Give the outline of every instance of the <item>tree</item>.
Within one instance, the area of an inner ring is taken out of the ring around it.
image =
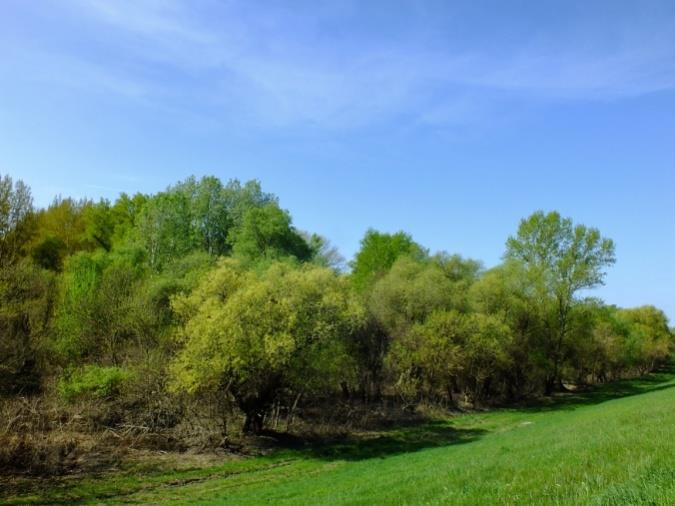
[[[223,395],[231,395],[246,417],[244,433],[259,433],[263,428],[265,413],[284,388],[300,393],[329,388],[350,370],[349,356],[345,352],[345,339],[359,322],[359,310],[351,298],[344,282],[328,269],[307,265],[298,268],[278,261],[262,272],[246,271],[241,263],[228,259],[221,261],[216,269],[205,276],[202,282],[190,295],[176,298],[174,308],[183,320],[181,339],[183,346],[172,367],[175,389],[191,391],[214,390]]]
[[[444,398],[452,403],[454,391],[462,391],[470,395],[474,401],[482,401],[496,390],[498,381],[511,366],[511,359],[508,353],[511,339],[511,330],[499,317],[477,313],[463,314],[455,310],[439,310],[433,312],[425,321],[417,324],[404,336],[395,342],[388,360],[389,365],[398,375],[397,388],[408,389],[408,394],[424,394],[429,400]]]
[[[55,292],[53,275],[37,267],[27,258],[10,265],[0,268],[0,392],[27,393],[38,389],[40,385],[40,360],[49,325]]]
[[[260,207],[250,208],[244,215],[241,226],[236,229],[232,235],[233,253],[241,258],[251,261],[262,259],[276,259],[291,256],[301,261],[311,260],[312,251],[305,240],[292,225],[289,213],[279,208],[277,204],[270,203]]]
[[[232,220],[224,194],[224,188],[220,180],[215,177],[211,176],[202,178],[194,187],[192,198],[192,207],[193,225],[196,229],[203,250],[212,255],[223,255],[229,251],[229,246],[227,238],[232,225]]]
[[[0,176],[0,267],[8,265],[16,260],[21,254],[32,233],[30,218],[33,213],[33,204],[30,189],[20,179],[15,182],[6,174],[4,177]]]
[[[273,194],[262,191],[261,185],[259,181],[255,180],[248,181],[242,185],[240,181],[236,179],[231,179],[225,186],[223,190],[223,195],[230,218],[232,229],[235,230],[241,225],[248,210],[254,208],[260,208],[270,204],[279,204],[277,197]]]
[[[192,218],[190,202],[184,193],[180,192],[167,191],[156,195],[148,200],[140,212],[135,231],[137,241],[146,251],[150,267],[155,271],[160,271],[165,264],[172,258],[185,255],[196,248],[198,241],[192,227]]]
[[[135,297],[143,272],[140,260],[131,253],[107,253],[100,251],[94,253],[80,252],[67,260],[60,282],[60,295],[56,310],[54,326],[54,348],[67,364],[78,364],[84,361],[106,364],[118,365],[122,359],[122,351],[125,345],[138,337],[135,331],[141,324],[139,311],[134,305]]]
[[[368,306],[377,320],[387,331],[390,337],[395,338],[406,333],[412,325],[422,322],[434,311],[440,309],[450,309],[455,307],[455,301],[464,295],[456,292],[453,281],[447,277],[441,266],[434,262],[421,262],[408,257],[401,257],[393,265],[390,270],[375,283],[368,299]]]
[[[427,252],[420,246],[412,240],[411,236],[401,231],[393,234],[382,233],[369,228],[361,242],[361,246],[352,263],[352,281],[357,290],[364,291],[371,286],[376,280],[387,272],[398,258],[402,256],[410,256],[417,259],[421,259],[427,256]]]
[[[453,402],[453,392],[456,388],[463,361],[463,345],[461,333],[462,317],[458,312],[439,310],[430,315],[428,319],[413,326],[411,330],[395,341],[387,358],[388,369],[395,375],[394,387],[409,403],[424,397],[432,401],[444,398],[448,401]]]
[[[454,295],[453,283],[437,263],[417,260],[408,256],[401,256],[391,267],[389,271],[382,275],[364,295],[369,313],[373,321],[368,328],[370,334],[359,337],[358,355],[365,370],[367,381],[363,386],[369,388],[369,382],[377,398],[381,394],[385,358],[393,341],[405,337],[413,325],[422,322],[436,309],[451,308]]]
[[[550,373],[546,380],[545,391],[550,394],[554,388],[561,386],[561,365],[570,316],[576,295],[580,290],[593,288],[603,283],[604,269],[615,262],[613,241],[602,237],[597,229],[575,224],[568,218],[562,218],[558,212],[544,213],[540,211],[521,221],[517,234],[507,240],[506,258],[521,262],[525,268],[532,295],[542,310],[545,321],[548,358],[551,364]]]
[[[330,268],[338,272],[342,272],[345,267],[345,259],[340,253],[336,247],[332,245],[328,239],[318,234],[310,234],[305,232],[301,232],[302,237],[309,246],[311,251],[311,258],[314,263],[321,266]]]
[[[112,209],[109,201],[102,199],[98,203],[94,203],[84,209],[84,220],[86,224],[84,234],[88,241],[98,247],[102,248],[107,251],[111,251],[113,236],[115,229],[114,217],[112,213]]]
[[[249,181],[243,185],[237,180],[231,180],[224,186],[217,177],[209,176],[199,180],[191,177],[150,198],[132,199],[123,195],[113,208],[113,213],[119,214],[125,224],[130,223],[134,231],[130,238],[132,243],[140,244],[146,250],[149,262],[154,271],[160,272],[171,259],[199,250],[217,256],[230,254],[237,241],[247,243],[240,246],[245,255],[256,257],[269,253],[274,256],[272,249],[279,248],[287,254],[306,257],[308,251],[291,226],[289,216],[278,208],[276,197],[262,191],[257,181]],[[254,250],[259,237],[269,251],[263,253]],[[116,228],[114,236],[119,237],[124,235]],[[300,252],[298,248],[303,248],[307,251]]]
[[[540,311],[542,306],[532,294],[525,267],[518,261],[510,260],[482,274],[469,288],[470,312],[493,315],[501,319],[509,326],[512,338],[508,347],[512,365],[506,373],[506,396],[512,400],[537,393],[545,383],[549,368],[548,359],[548,341],[542,337],[546,334],[543,316]]]
[[[367,368],[377,396],[380,389],[381,373],[384,359],[392,343],[398,339],[405,339],[415,325],[422,323],[435,311],[453,309],[463,311],[467,309],[468,288],[475,279],[479,266],[476,262],[445,254],[439,254],[429,259],[418,259],[408,256],[400,256],[387,272],[376,281],[366,296],[367,306],[377,325],[371,325],[371,335],[362,337],[359,355]]]
[[[675,339],[668,326],[668,319],[662,311],[652,306],[639,307],[619,310],[618,315],[628,330],[627,336],[627,360],[632,367],[642,374],[651,370],[668,359],[675,348]]]
[[[111,240],[113,247],[122,245],[129,241],[131,235],[138,221],[141,211],[149,199],[149,197],[141,193],[137,193],[132,196],[122,193],[111,207],[110,212],[114,230]]]

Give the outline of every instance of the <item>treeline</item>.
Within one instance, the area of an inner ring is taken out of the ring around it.
[[[179,424],[191,398],[206,402],[227,421],[242,413],[244,433],[257,433],[282,412],[288,417],[298,405],[331,409],[332,402],[373,403],[385,398],[412,409],[421,402],[447,406],[501,403],[651,371],[671,356],[675,342],[664,313],[650,305],[625,310],[579,294],[602,283],[605,270],[615,261],[613,242],[596,231],[555,214],[538,212],[523,220],[506,245],[503,264],[487,270],[477,261],[442,252],[433,254],[403,232],[388,234],[369,229],[349,267],[325,238],[297,230],[275,196],[263,191],[257,182],[223,184],[216,177],[191,178],[155,195],[122,195],[114,202],[57,198],[45,209],[35,209],[27,185],[0,177],[0,392],[6,399],[18,396],[52,396],[64,405],[85,401],[117,405],[117,413],[102,424],[133,423],[162,430]]]

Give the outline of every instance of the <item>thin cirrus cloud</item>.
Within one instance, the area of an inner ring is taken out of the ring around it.
[[[574,41],[578,34],[561,32],[520,38],[504,48],[472,46],[448,39],[442,26],[410,22],[411,28],[396,40],[363,31],[339,36],[324,27],[349,26],[350,16],[359,16],[358,6],[346,13],[329,9],[297,10],[236,4],[196,4],[178,1],[116,2],[81,0],[67,11],[59,8],[59,14],[71,16],[86,25],[100,27],[103,34],[95,37],[95,44],[113,57],[103,65],[70,49],[42,53],[42,60],[61,67],[61,71],[42,72],[63,84],[87,87],[158,105],[189,109],[202,108],[210,114],[265,127],[359,128],[401,116],[421,125],[461,125],[484,120],[511,104],[573,100],[614,100],[675,88],[675,48],[666,32],[644,34],[618,25],[619,42],[605,45],[601,29],[594,53]],[[41,53],[33,49],[33,59],[38,60]]]

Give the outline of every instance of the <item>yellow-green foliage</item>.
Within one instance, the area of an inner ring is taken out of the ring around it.
[[[409,381],[417,384],[430,394],[445,394],[460,385],[477,397],[485,396],[490,383],[512,365],[508,352],[512,338],[510,329],[499,317],[477,313],[463,314],[456,311],[440,311],[433,312],[425,322],[416,324],[409,332],[394,343],[389,358],[389,365],[399,376],[398,387],[406,390]]]
[[[82,396],[86,395],[99,398],[108,398],[119,393],[124,383],[129,380],[132,376],[130,372],[118,367],[102,367],[94,365],[87,365],[82,368],[70,372],[66,377],[61,379],[58,386],[59,394],[67,401],[71,401]]]
[[[175,297],[172,306],[184,323],[179,334],[183,347],[173,363],[174,388],[191,391],[228,384],[239,389],[255,391],[264,389],[269,382],[310,388],[326,383],[340,370],[344,375],[349,373],[343,339],[358,325],[361,317],[360,309],[351,297],[344,280],[329,269],[308,265],[298,267],[288,263],[275,262],[262,272],[247,271],[235,260],[221,260],[216,268],[205,276],[203,281],[190,295]]]
[[[670,354],[674,342],[673,337],[668,326],[668,320],[664,313],[660,310],[652,306],[644,306],[636,308],[626,309],[619,310],[620,317],[628,321],[631,330],[630,335],[630,339],[634,341],[640,358],[648,367],[652,367],[655,361],[666,359]]]
[[[445,274],[441,267],[436,264],[427,262],[420,262],[408,257],[403,257],[396,261],[389,272],[380,279],[374,286],[369,302],[370,309],[381,324],[393,335],[400,335],[415,323],[423,321],[433,310],[449,308],[453,306],[454,291],[452,282]]]
[[[338,271],[339,258],[324,239],[298,231],[274,195],[263,192],[258,182],[222,184],[216,177],[190,178],[155,195],[121,196],[115,203],[57,198],[46,210],[35,211],[26,185],[0,177],[0,393],[36,393],[64,370],[76,371],[61,383],[64,396],[109,395],[121,379],[119,366],[131,370],[152,370],[162,383],[138,395],[137,407],[159,392],[171,399],[167,384],[179,391],[216,390],[218,402],[234,400],[247,417],[250,430],[260,430],[275,404],[275,420],[299,406],[317,408],[339,388],[341,398],[377,398],[397,391],[412,401],[462,399],[501,401],[560,390],[564,385],[603,382],[656,369],[673,352],[673,337],[664,314],[651,306],[624,310],[585,297],[585,290],[603,283],[606,268],[614,262],[614,244],[596,231],[553,213],[536,212],[521,222],[517,232],[508,242],[504,263],[484,273],[479,262],[442,252],[432,255],[403,231],[391,234],[368,230],[348,274]]]

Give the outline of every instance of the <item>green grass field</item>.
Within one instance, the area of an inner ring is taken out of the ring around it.
[[[672,365],[667,369],[639,380],[616,383],[585,394],[564,396],[551,403],[482,413],[464,414],[418,426],[397,429],[374,436],[309,449],[280,451],[270,456],[232,459],[221,464],[177,470],[166,464],[158,468],[148,463],[98,477],[71,478],[56,482],[41,491],[16,489],[3,500],[10,504],[42,503],[240,504],[476,504],[512,504],[675,505],[675,370]]]

